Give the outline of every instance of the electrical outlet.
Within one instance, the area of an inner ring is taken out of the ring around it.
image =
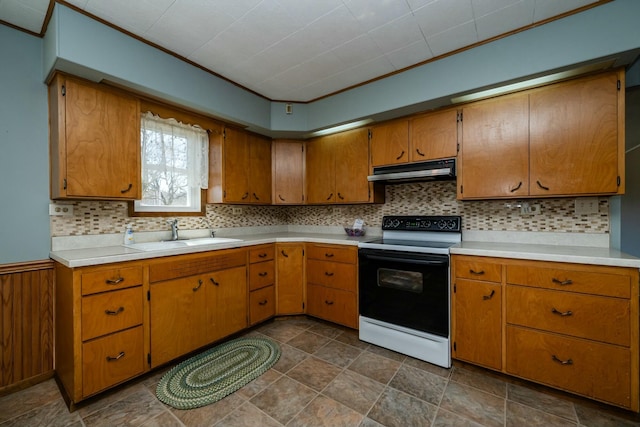
[[[238,216],[242,215],[243,209],[242,207],[232,207],[232,214]]]
[[[333,207],[332,210],[333,215],[341,215],[342,213],[342,208],[338,207]]]
[[[597,197],[585,197],[581,198],[575,198],[575,215],[582,215],[597,214],[599,211],[599,201]]]
[[[49,206],[49,216],[73,216],[74,210],[74,206],[68,204],[51,203]]]
[[[539,204],[530,204],[527,202],[525,202],[520,205],[520,213],[523,215],[535,215],[540,214],[541,210],[541,205]]]

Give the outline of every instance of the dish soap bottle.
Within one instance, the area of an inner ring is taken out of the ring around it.
[[[133,225],[129,224],[127,226],[126,224],[126,229],[124,235],[124,244],[127,245],[134,243],[134,237],[133,233],[132,226]]]

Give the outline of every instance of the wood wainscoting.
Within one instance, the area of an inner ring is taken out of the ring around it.
[[[53,352],[54,348],[53,319],[54,263],[50,260],[0,265],[0,396],[13,392],[49,378],[53,377]]]

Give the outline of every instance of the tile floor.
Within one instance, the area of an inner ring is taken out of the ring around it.
[[[278,341],[282,349],[282,356],[275,366],[253,382],[219,402],[195,410],[175,410],[159,402],[155,396],[155,386],[165,371],[155,372],[84,403],[74,413],[69,413],[53,379],[22,391],[0,398],[0,426],[137,426],[152,427],[213,426],[220,427],[243,426],[269,427],[274,426],[352,426],[369,427],[392,426],[412,427],[433,426],[612,426],[640,426],[640,417],[632,413],[605,406],[456,362],[452,369],[445,369],[359,341],[355,331],[304,317],[271,321],[250,331],[248,335],[264,334]]]

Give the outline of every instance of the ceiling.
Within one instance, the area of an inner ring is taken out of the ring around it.
[[[596,6],[608,0],[259,0],[68,0],[59,2],[98,18],[271,100],[306,102],[391,74],[460,49],[587,7]],[[0,0],[0,22],[39,35],[43,32],[52,0]]]

